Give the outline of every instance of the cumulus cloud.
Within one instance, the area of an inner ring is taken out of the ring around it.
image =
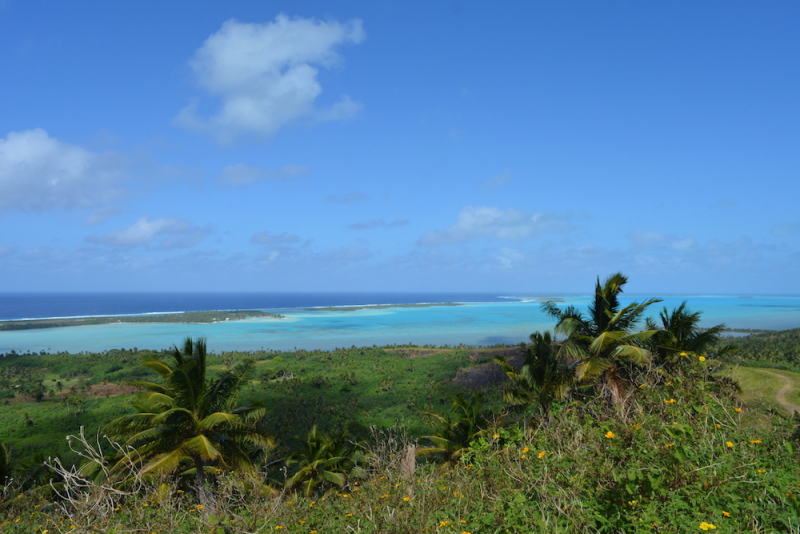
[[[124,195],[124,191],[121,182],[124,177],[122,171],[123,165],[117,156],[92,152],[77,146],[62,142],[52,137],[43,129],[33,129],[19,132],[10,132],[5,139],[0,138],[0,210],[34,211],[56,208],[88,208],[110,203]]]
[[[565,232],[571,229],[572,225],[564,218],[551,213],[526,213],[513,208],[502,210],[496,207],[480,207],[466,206],[461,210],[455,223],[450,227],[444,230],[427,231],[418,241],[421,245],[434,245],[455,243],[468,241],[480,238],[485,238],[506,241],[522,241],[549,233]]]
[[[405,219],[398,219],[387,223],[387,222],[382,219],[375,220],[375,218],[367,221],[358,222],[348,225],[348,228],[354,230],[363,230],[384,227],[394,227],[403,226],[409,224],[411,220]]]
[[[267,232],[260,232],[253,235],[250,242],[257,244],[284,245],[299,243],[301,239],[296,235],[284,233],[278,234],[270,234]]]
[[[340,197],[332,194],[327,195],[323,201],[331,203],[352,204],[370,201],[371,199],[368,195],[353,191]]]
[[[483,192],[487,192],[495,190],[503,187],[511,182],[511,178],[509,173],[505,172],[494,176],[483,182],[479,185],[479,189]]]
[[[233,19],[226,21],[218,32],[210,36],[196,52],[189,64],[202,88],[222,101],[218,114],[205,118],[198,114],[199,100],[192,101],[176,118],[176,123],[190,130],[216,133],[221,142],[231,142],[243,134],[269,138],[284,126],[302,119],[317,122],[346,119],[356,114],[362,106],[345,95],[338,102],[322,110],[315,106],[315,101],[322,91],[317,75],[318,67],[329,68],[341,62],[341,57],[335,50],[337,46],[347,43],[360,43],[365,37],[361,21],[357,19],[344,23],[298,18],[291,19],[285,15],[279,15],[274,22],[262,24],[242,23]]]
[[[221,178],[222,182],[233,187],[242,187],[251,185],[259,181],[287,181],[310,173],[310,168],[300,165],[286,165],[276,169],[250,166],[245,164],[238,164],[223,168]]]
[[[153,219],[146,216],[137,220],[134,224],[127,228],[110,232],[101,236],[88,236],[87,241],[112,247],[127,248],[145,245],[152,243],[156,244],[156,248],[167,250],[179,248],[189,248],[203,240],[210,232],[210,227],[202,228],[194,225],[187,221],[175,218],[165,218]]]

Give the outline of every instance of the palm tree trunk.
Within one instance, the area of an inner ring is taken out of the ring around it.
[[[214,503],[213,494],[208,489],[204,469],[204,464],[201,457],[198,455],[193,455],[193,458],[196,471],[196,479],[195,481],[196,489],[200,503],[203,507],[204,514],[211,513]]]

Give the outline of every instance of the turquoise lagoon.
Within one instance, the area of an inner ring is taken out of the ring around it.
[[[341,347],[403,344],[458,345],[488,346],[498,344],[515,344],[527,340],[532,331],[552,329],[553,321],[541,311],[540,305],[548,297],[520,297],[501,302],[464,303],[459,306],[367,308],[348,311],[293,309],[267,309],[285,315],[284,319],[253,319],[205,324],[126,323],[0,332],[0,353],[17,352],[91,352],[122,348],[157,349],[167,348],[187,337],[206,336],[211,351],[228,351],[316,349],[327,350]],[[687,299],[690,311],[702,311],[704,327],[724,323],[730,328],[780,330],[800,327],[800,297],[780,297],[672,296],[651,307],[648,316],[655,317],[665,306],[671,309]],[[584,310],[590,301],[589,297],[558,297],[557,302],[561,307],[572,304]],[[644,300],[646,297],[625,297],[623,304]]]

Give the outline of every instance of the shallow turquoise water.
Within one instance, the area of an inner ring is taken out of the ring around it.
[[[539,301],[529,300],[418,308],[364,309],[356,311],[321,311],[279,310],[286,319],[252,319],[243,321],[196,325],[182,324],[116,324],[5,332],[0,332],[0,353],[10,352],[67,351],[71,352],[100,351],[116,348],[160,349],[169,347],[187,337],[206,336],[211,351],[263,349],[290,350],[295,348],[328,350],[339,347],[403,344],[407,343],[443,345],[491,345],[499,343],[515,344],[527,340],[532,331],[551,329],[554,322],[541,312]],[[733,328],[772,329],[777,330],[800,327],[800,297],[705,297],[667,297],[663,303],[652,306],[650,316],[655,317],[664,306],[671,308],[688,299],[690,311],[703,311],[704,326],[724,323]],[[584,310],[589,301],[589,297],[563,297],[559,305],[574,304]],[[630,296],[622,304],[644,298]]]

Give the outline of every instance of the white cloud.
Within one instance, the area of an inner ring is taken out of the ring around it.
[[[104,207],[96,209],[92,213],[84,222],[85,225],[92,226],[101,224],[108,219],[125,211],[125,210],[115,205],[109,205]]]
[[[113,231],[101,236],[88,236],[87,241],[114,247],[132,247],[144,245],[157,241],[157,248],[168,250],[179,248],[189,248],[198,243],[210,233],[210,228],[200,228],[187,221],[174,218],[165,218],[153,219],[146,216],[139,219],[130,227],[120,230]]]
[[[245,164],[238,164],[223,168],[221,179],[225,184],[235,187],[241,187],[251,185],[258,181],[287,181],[310,173],[310,168],[300,165],[286,165],[276,169],[250,166]]]
[[[5,139],[0,139],[0,210],[30,211],[57,208],[84,208],[98,206],[112,202],[125,194],[121,184],[123,177],[122,164],[117,156],[92,152],[77,146],[68,144],[51,137],[42,128],[17,132],[10,132]]]
[[[502,210],[495,207],[480,207],[466,206],[460,211],[456,223],[444,230],[428,231],[419,239],[419,243],[425,245],[433,245],[463,242],[481,238],[485,238],[506,241],[521,241],[540,236],[546,233],[569,231],[573,226],[564,218],[551,213],[526,213],[513,208]]]
[[[195,100],[182,110],[175,122],[189,130],[214,132],[222,142],[230,142],[242,135],[253,134],[260,137],[271,137],[282,127],[301,119],[320,122],[350,118],[363,107],[345,95],[328,109],[316,109],[315,100],[322,92],[316,66],[329,68],[342,61],[336,46],[349,42],[360,43],[365,37],[360,20],[355,19],[343,24],[335,21],[326,22],[278,15],[274,22],[262,24],[241,23],[233,19],[226,21],[219,31],[206,40],[189,63],[201,87],[221,100],[221,108],[216,115],[206,119],[198,115],[199,101]]]

